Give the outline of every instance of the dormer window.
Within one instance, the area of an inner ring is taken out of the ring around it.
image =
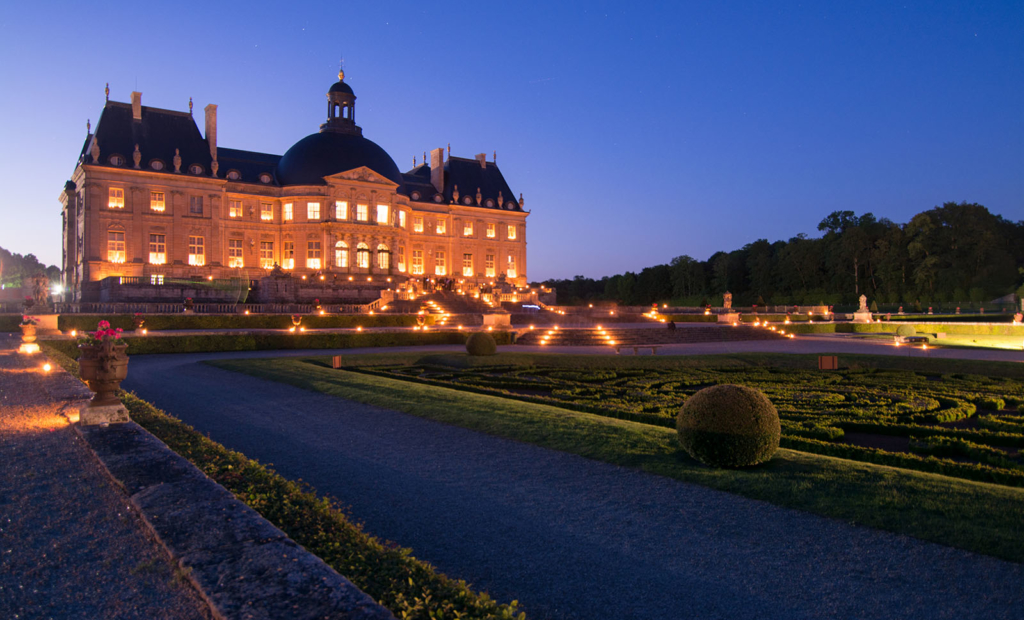
[[[201,175],[204,169],[201,165],[197,164],[192,164],[189,168],[189,172],[194,175]]]
[[[159,171],[163,170],[165,166],[161,160],[154,160],[150,162],[150,166],[152,170]]]
[[[268,173],[262,173],[258,176],[261,183],[267,184],[271,183],[272,179],[271,175]]]
[[[241,177],[240,173],[236,170],[230,170],[227,174],[226,178],[230,180],[235,181],[239,180]]]
[[[411,192],[411,196],[412,200],[416,201],[420,200],[421,196],[421,194],[417,191]]]
[[[125,160],[122,156],[115,154],[116,155],[111,155],[108,161],[111,165],[116,166],[121,166],[125,164]]]

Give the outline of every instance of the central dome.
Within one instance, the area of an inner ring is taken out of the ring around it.
[[[396,164],[383,148],[358,134],[324,132],[306,136],[290,148],[279,161],[276,172],[278,182],[282,185],[325,185],[324,177],[364,166],[400,185],[402,184],[402,176]]]

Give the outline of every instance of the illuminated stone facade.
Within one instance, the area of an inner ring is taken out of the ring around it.
[[[517,200],[493,161],[445,156],[444,149],[433,150],[428,161],[403,174],[382,148],[364,138],[354,120],[355,95],[341,76],[328,93],[328,117],[319,132],[303,139],[281,156],[224,148],[217,144],[217,109],[213,104],[205,108],[205,136],[201,135],[191,112],[172,111],[141,106],[141,93],[132,93],[132,103],[107,102],[94,133],[88,134],[73,175],[60,196],[64,206],[63,275],[66,302],[99,301],[105,278],[151,286],[176,281],[258,281],[277,265],[293,277],[331,281],[336,297],[366,297],[368,291],[400,288],[425,277],[461,279],[467,287],[492,283],[504,275],[510,284],[526,285],[526,216],[521,195]],[[360,294],[337,293],[347,286]]]

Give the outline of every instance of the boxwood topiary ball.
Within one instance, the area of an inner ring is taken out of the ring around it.
[[[777,410],[767,397],[758,390],[743,386],[724,384],[702,389],[686,400],[677,418],[678,439],[683,448],[693,458],[709,466],[736,468],[767,462],[780,446],[781,425]]]
[[[897,335],[904,338],[908,337],[912,337],[916,336],[916,328],[911,325],[900,325],[897,329]]]
[[[469,336],[466,342],[466,348],[469,355],[478,356],[492,355],[496,354],[496,345],[495,341],[491,335],[485,332],[475,332]]]

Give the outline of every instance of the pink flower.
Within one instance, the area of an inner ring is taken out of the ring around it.
[[[109,322],[105,320],[101,320],[98,324],[98,328],[102,330],[110,328],[110,324]]]

